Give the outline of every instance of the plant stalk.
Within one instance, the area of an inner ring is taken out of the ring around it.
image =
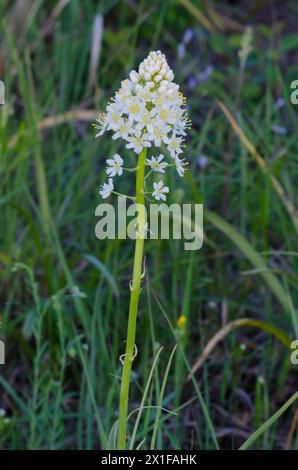
[[[137,211],[137,227],[134,258],[133,277],[130,289],[131,291],[128,324],[126,345],[126,349],[124,357],[120,395],[119,424],[118,433],[118,449],[123,451],[126,447],[127,421],[129,393],[130,378],[132,365],[135,356],[135,340],[138,306],[142,276],[142,266],[146,219],[144,200],[144,178],[147,149],[143,149],[138,158],[138,163],[136,173],[136,204],[138,204]]]

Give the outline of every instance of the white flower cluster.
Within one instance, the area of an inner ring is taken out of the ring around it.
[[[183,138],[186,134],[186,130],[189,126],[189,122],[185,107],[185,99],[179,90],[179,85],[173,83],[174,74],[167,63],[164,55],[160,51],[151,52],[146,59],[140,64],[138,72],[134,70],[130,72],[129,79],[122,81],[120,89],[116,92],[115,96],[108,105],[106,112],[100,115],[95,126],[98,131],[96,137],[100,136],[107,130],[113,132],[113,139],[121,138],[125,140],[127,149],[133,149],[137,155],[145,148],[158,148],[164,143],[173,161],[170,165],[175,166],[179,175],[183,176],[185,169],[185,160],[179,157],[182,152]],[[123,159],[116,153],[113,158],[107,160],[107,173],[109,177],[122,174]],[[162,173],[169,164],[164,161],[164,155],[161,154],[157,157],[153,156],[145,162],[151,171]],[[113,191],[111,180],[101,188],[100,194],[104,197],[109,197],[107,186]],[[164,193],[168,193],[161,180],[158,184],[163,190],[162,199],[166,200]],[[158,201],[161,197],[160,192],[156,192],[156,186],[152,194]]]

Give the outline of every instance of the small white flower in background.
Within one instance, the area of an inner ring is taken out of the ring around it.
[[[120,88],[107,106],[106,113],[100,114],[95,125],[97,132],[96,137],[100,136],[107,130],[113,133],[113,139],[122,138],[126,143],[125,148],[133,150],[137,155],[145,148],[159,148],[164,144],[174,161],[179,175],[183,177],[185,161],[176,158],[182,153],[183,139],[190,124],[186,110],[186,100],[179,90],[179,86],[173,82],[174,75],[166,60],[165,56],[159,51],[151,52],[139,66],[138,71],[134,70],[130,72],[129,79],[122,81]],[[123,174],[122,161],[114,158],[106,160],[108,165],[106,172],[111,177]],[[164,173],[167,165],[160,155],[147,160],[147,165],[156,172]],[[159,182],[157,188],[154,184],[153,196],[158,195],[159,199],[165,200],[165,193],[169,192],[169,188],[162,186],[162,182]],[[111,180],[102,186],[100,193],[103,197],[108,197],[114,188]]]
[[[112,178],[109,178],[108,181],[108,183],[104,183],[101,187],[99,191],[99,193],[102,197],[103,199],[108,198],[114,189],[114,187]]]
[[[158,183],[153,183],[154,189],[152,196],[157,200],[161,200],[166,201],[166,196],[165,194],[169,193],[169,189],[166,185],[165,187],[163,181],[159,181]]]
[[[258,379],[257,379],[259,383],[259,384],[264,385],[265,383],[265,378],[262,376],[258,376]]]
[[[168,165],[168,163],[167,162],[163,162],[164,157],[161,153],[157,158],[153,156],[149,159],[146,160],[147,165],[154,171],[161,173],[165,173],[165,170],[164,170]]]
[[[123,167],[122,169],[123,161],[123,160],[119,154],[113,154],[115,155],[111,158],[113,159],[107,159],[106,161],[108,165],[106,172],[108,176],[112,177],[116,175],[117,175],[121,176],[123,172]]]

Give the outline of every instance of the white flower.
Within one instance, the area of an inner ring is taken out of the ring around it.
[[[177,155],[175,158],[175,165],[178,173],[180,177],[183,177],[186,169],[185,166],[187,165],[187,161],[186,163],[185,159],[180,159]]]
[[[104,183],[101,187],[99,191],[99,193],[102,197],[104,199],[108,198],[114,189],[113,181],[112,178],[109,178],[108,181],[108,183]]]
[[[169,165],[165,162],[163,162],[161,161],[165,158],[164,157],[161,153],[157,158],[153,156],[152,155],[151,159],[147,159],[146,162],[151,169],[157,172],[161,173],[165,173],[164,167],[165,168]]]
[[[131,96],[133,88],[133,83],[129,80],[125,80],[121,82],[121,88],[116,92],[115,96],[114,101],[120,105],[124,106],[127,103]]]
[[[107,106],[106,111],[99,116],[95,125],[97,132],[96,136],[100,136],[106,131],[112,131],[112,136],[114,140],[121,138],[125,141],[125,147],[132,150],[139,155],[144,149],[152,147],[159,148],[165,143],[170,155],[174,160],[178,175],[183,176],[185,169],[185,160],[181,159],[183,140],[187,130],[190,126],[186,109],[186,100],[179,90],[179,86],[174,83],[174,75],[166,60],[165,55],[158,51],[153,51],[142,61],[137,70],[132,70],[129,74],[129,78],[121,82],[121,86]],[[123,174],[123,159],[116,153],[113,158],[107,160],[106,172],[109,178],[108,182],[101,187],[100,192],[104,198],[108,197],[114,188],[111,177]],[[161,153],[158,157],[151,157],[146,160],[148,169],[164,174],[168,165]],[[153,196],[158,200],[165,200],[169,189],[160,182],[154,184]]]
[[[182,142],[182,138],[175,135],[171,135],[173,136],[169,139],[168,137],[164,140],[167,145],[167,148],[171,156],[171,157],[176,158],[176,156],[183,152],[180,146]]]
[[[166,201],[166,193],[169,193],[169,189],[166,185],[165,187],[163,181],[159,181],[158,183],[153,183],[154,189],[154,193],[153,191],[152,196],[157,200],[161,200]]]
[[[122,169],[123,161],[123,160],[119,154],[113,154],[115,155],[111,158],[113,159],[107,159],[106,161],[109,166],[107,167],[106,172],[108,176],[112,177],[116,175],[117,175],[121,176],[123,172],[123,167]]]
[[[140,97],[137,97],[131,96],[129,100],[126,104],[124,108],[125,115],[126,114],[127,114],[129,122],[132,123],[136,120],[138,121],[141,117],[146,111],[145,105],[145,101]]]
[[[164,123],[170,124],[174,125],[176,122],[178,117],[177,112],[177,108],[173,107],[170,101],[166,100],[167,101],[163,101],[163,105],[159,107],[160,106],[156,106],[157,113],[157,117]]]
[[[144,147],[151,147],[151,144],[149,140],[145,140],[150,136],[147,134],[143,134],[142,135],[140,131],[136,131],[134,135],[132,135],[127,138],[128,144],[126,144],[126,148],[128,149],[132,149],[138,154],[142,151]]]
[[[130,123],[127,121],[129,120],[121,119],[121,121],[119,121],[118,127],[116,131],[112,136],[113,140],[115,140],[121,137],[122,138],[125,140],[127,140],[131,127]]]
[[[146,109],[138,116],[137,121],[136,128],[141,131],[144,129],[150,134],[153,132],[154,121],[154,117],[152,116],[152,112],[151,112]]]
[[[130,79],[133,83],[137,83],[139,80],[139,74],[134,70],[132,70],[129,75]]]
[[[100,136],[105,132],[107,125],[106,118],[105,120],[106,116],[104,113],[100,113],[102,114],[99,114],[98,118],[96,121],[97,124],[94,124],[95,130],[96,128],[99,132],[95,135],[95,139],[96,138]]]
[[[121,86],[107,107],[107,112],[99,117],[96,127],[99,131],[96,136],[102,135],[105,130],[112,130],[114,139],[122,138],[129,143],[129,148],[133,148],[137,153],[150,144],[143,144],[143,141],[152,141],[155,147],[160,147],[162,143],[167,141],[170,146],[169,150],[173,157],[182,152],[177,143],[179,136],[185,136],[185,131],[189,124],[185,107],[185,99],[179,91],[179,86],[173,82],[174,75],[168,64],[164,55],[159,51],[153,51],[140,65],[138,71],[131,71],[128,79],[121,82]]]
[[[122,106],[117,103],[111,103],[107,108],[107,113],[105,117],[105,120],[107,124],[107,129],[110,130],[114,130],[114,131],[118,129],[121,122],[121,112]]]
[[[163,123],[159,118],[154,119],[154,124],[153,129],[151,133],[149,133],[149,139],[154,142],[155,147],[160,147],[162,142],[164,142],[167,137],[168,132],[172,129],[171,128]]]
[[[153,99],[156,93],[152,89],[152,84],[150,83],[146,83],[143,85],[138,84],[135,86],[135,90],[138,96],[142,98],[146,103],[152,103],[153,101]]]
[[[174,76],[173,72],[168,65],[164,55],[159,51],[152,51],[148,56],[140,65],[139,70],[139,77],[145,81],[154,83],[158,88],[161,93],[165,93],[171,88],[170,83],[173,80]]]

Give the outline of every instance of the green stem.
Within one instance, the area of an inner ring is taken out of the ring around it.
[[[135,341],[137,314],[142,275],[142,266],[144,242],[146,217],[145,215],[144,194],[144,178],[147,149],[143,149],[138,158],[138,164],[136,174],[136,198],[135,202],[139,205],[137,213],[137,233],[136,237],[134,261],[133,276],[131,287],[131,292],[128,324],[126,346],[126,350],[124,359],[120,395],[119,426],[118,435],[118,449],[123,451],[126,447],[127,417],[128,409],[129,389],[131,369],[135,354]]]

